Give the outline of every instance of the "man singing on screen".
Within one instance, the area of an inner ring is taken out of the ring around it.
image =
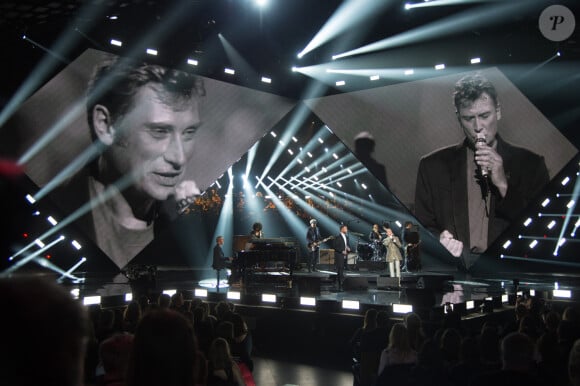
[[[162,203],[171,200],[174,214],[192,201],[199,191],[194,181],[184,181],[187,163],[193,154],[195,134],[201,122],[199,114],[199,98],[205,94],[201,80],[190,74],[153,65],[124,63],[120,60],[107,62],[97,67],[89,86],[87,108],[88,122],[93,140],[105,149],[95,160],[58,190],[54,198],[68,210],[72,212],[91,200],[102,200],[99,204],[77,222],[80,226],[113,261],[121,269],[148,244],[153,240],[155,224],[160,220]]]
[[[550,180],[543,157],[525,149],[511,145],[503,140],[498,133],[498,124],[501,118],[501,109],[496,89],[490,81],[479,73],[461,78],[456,84],[453,96],[457,119],[465,135],[464,142],[438,150],[421,158],[418,171],[415,198],[415,214],[424,225],[438,236],[443,246],[455,257],[460,257],[463,268],[469,269],[479,253],[483,252],[518,215]]]

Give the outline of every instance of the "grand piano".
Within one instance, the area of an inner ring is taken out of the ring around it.
[[[293,270],[299,260],[300,250],[300,246],[296,238],[290,237],[264,238],[256,239],[246,235],[236,235],[233,242],[234,250],[234,259],[232,265],[233,270],[241,277],[245,284],[251,284],[251,282],[256,280],[267,281],[292,280]]]

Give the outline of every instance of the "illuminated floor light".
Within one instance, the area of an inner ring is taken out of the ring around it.
[[[312,297],[300,297],[300,305],[307,306],[316,306],[316,299]]]
[[[80,290],[79,288],[75,288],[71,290],[70,293],[73,297],[74,299],[78,299],[80,294]]]
[[[198,61],[194,59],[188,58],[187,60],[187,64],[194,66],[198,66]]]
[[[414,74],[414,70],[412,69],[408,69],[404,71],[404,75],[408,76]]]
[[[261,77],[261,81],[264,83],[271,84],[272,82],[271,78],[265,77]]]
[[[527,227],[532,223],[532,219],[531,218],[527,218],[524,222],[523,224],[526,228]]]
[[[509,302],[509,298],[507,294],[503,294],[501,297],[502,304],[503,303],[507,303]]]
[[[529,246],[531,249],[535,248],[535,247],[538,243],[538,241],[537,240],[533,240],[529,245]]]
[[[194,291],[194,296],[200,298],[206,298],[208,293],[207,289],[203,288],[195,288]]]
[[[562,290],[556,289],[552,291],[553,297],[562,298],[566,298],[570,299],[572,296],[572,294],[570,290]]]
[[[133,294],[131,293],[126,293],[124,297],[126,303],[127,302],[131,302],[133,299]]]
[[[472,300],[468,301],[466,301],[466,310],[471,310],[475,309],[475,302]]]
[[[441,70],[445,69],[445,64],[438,64],[434,66],[435,70]]]
[[[535,296],[536,294],[534,289],[530,289],[529,293],[531,297],[532,296]]]
[[[240,300],[241,298],[241,293],[238,291],[228,291],[226,297],[231,300]]]
[[[90,305],[94,305],[101,304],[101,296],[88,296],[83,298],[83,305],[87,306]]]
[[[234,75],[235,74],[235,70],[230,68],[224,68],[224,73],[231,75]]]
[[[373,75],[371,76],[370,77],[370,81],[375,81],[380,79],[380,76],[378,75]]]
[[[110,42],[110,44],[115,46],[122,47],[122,44],[124,44],[120,41],[115,39],[111,39]]]
[[[28,193],[25,197],[27,201],[31,204],[34,204],[36,201],[33,196],[32,196],[29,194]]]
[[[336,81],[335,85],[338,86],[343,86],[347,83],[343,80],[339,80],[341,81]]]
[[[542,207],[546,207],[550,202],[550,199],[548,198],[546,198],[541,204]]]
[[[50,217],[47,217],[47,221],[52,225],[54,226],[58,224],[58,223],[52,216],[48,216]]]
[[[156,49],[147,48],[146,52],[148,55],[157,56],[158,52]]]
[[[511,240],[507,240],[503,245],[503,247],[502,245],[503,249],[505,249],[509,248],[509,247],[511,244]]]
[[[174,289],[171,289],[169,290],[165,290],[161,293],[166,294],[170,296],[172,296],[178,292]]]
[[[547,226],[548,229],[552,229],[556,224],[556,221],[554,220],[552,220]]]
[[[36,238],[35,243],[36,245],[41,248],[44,248],[45,245],[41,240],[37,239]]]
[[[564,186],[570,181],[570,178],[569,177],[565,177],[561,182],[561,185]]]
[[[71,243],[74,248],[78,250],[80,250],[82,247],[80,243],[79,243],[75,240],[74,239]]]
[[[401,314],[405,314],[413,312],[413,307],[412,305],[404,304],[393,304],[393,313]]]
[[[269,303],[276,303],[276,295],[274,294],[268,294],[264,293],[263,295],[262,293],[262,302]]]
[[[476,58],[472,58],[470,61],[471,64],[477,64],[481,63],[481,58],[477,57]]]
[[[359,301],[353,300],[348,300],[344,299],[346,300],[342,300],[342,307],[343,309],[354,310],[358,310],[360,309],[360,305]]]
[[[567,205],[566,205],[568,209],[570,209],[575,205],[575,201],[574,200],[570,200]]]

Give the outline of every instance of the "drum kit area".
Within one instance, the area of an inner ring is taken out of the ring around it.
[[[359,242],[356,249],[359,260],[370,261],[385,261],[386,255],[386,247],[379,241],[374,241],[369,243],[363,242]]]

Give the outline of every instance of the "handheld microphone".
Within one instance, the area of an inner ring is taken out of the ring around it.
[[[477,133],[475,142],[476,146],[478,143],[486,144],[486,137],[484,133]],[[483,167],[479,166],[481,173],[482,176],[486,179],[490,178],[489,177],[488,170],[486,167]]]

